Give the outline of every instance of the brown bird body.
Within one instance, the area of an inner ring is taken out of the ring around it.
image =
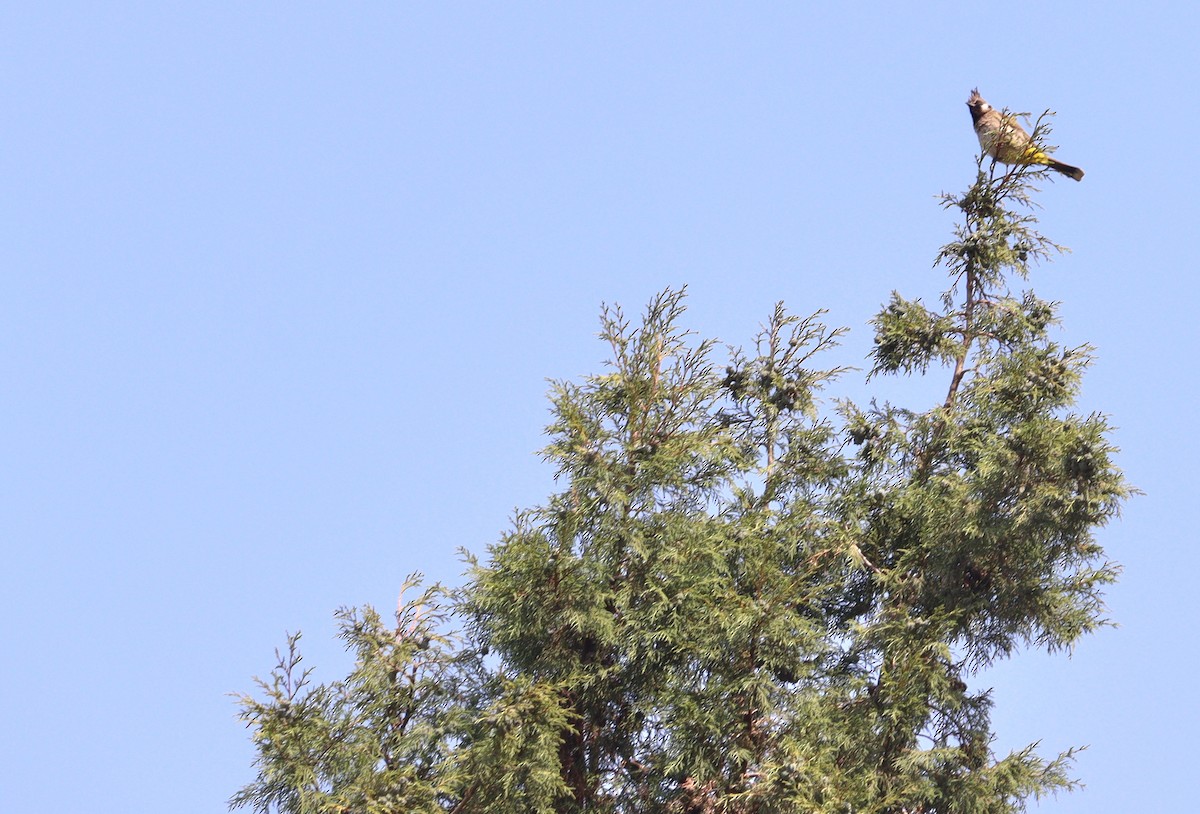
[[[974,128],[982,149],[994,160],[1008,165],[1044,165],[1079,182],[1084,175],[1084,171],[1077,167],[1063,163],[1051,157],[1035,143],[1013,116],[997,110],[984,100],[976,89],[972,93],[967,103],[972,117]]]

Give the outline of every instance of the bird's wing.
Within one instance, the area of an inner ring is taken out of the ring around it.
[[[1019,123],[1016,116],[1009,114],[1001,114],[1001,121],[1002,125],[1006,131],[1018,137],[1022,141],[1026,141],[1030,139],[1029,135]]]

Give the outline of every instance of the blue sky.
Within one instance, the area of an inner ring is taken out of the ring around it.
[[[935,196],[970,185],[977,148],[964,102],[973,86],[998,107],[1055,111],[1059,157],[1088,171],[1084,181],[1049,184],[1039,199],[1042,232],[1074,250],[1036,273],[1034,290],[1063,303],[1064,341],[1098,346],[1082,407],[1111,414],[1128,477],[1145,492],[1100,539],[1127,571],[1108,597],[1119,627],[1084,640],[1071,659],[1026,653],[978,679],[995,690],[999,749],[1041,739],[1047,751],[1090,743],[1077,766],[1087,790],[1041,803],[1041,812],[1188,811],[1198,709],[1192,686],[1199,560],[1194,538],[1197,366],[1195,33],[1199,14],[1192,3],[1013,3],[1003,4],[591,4],[45,3],[16,5],[4,13],[0,132],[4,273],[0,302],[2,591],[3,713],[10,745],[0,767],[0,795],[9,811],[215,812],[250,775],[251,747],[227,692],[250,689],[288,630],[304,630],[307,659],[327,679],[345,667],[331,615],[339,605],[391,606],[408,571],[457,582],[460,546],[480,553],[506,529],[513,509],[540,503],[554,486],[536,452],[544,443],[547,380],[599,372],[605,350],[595,337],[602,301],[637,311],[662,287],[689,285],[689,326],[733,344],[747,344],[776,301],[853,329],[829,363],[865,365],[871,317],[893,290],[933,298],[945,280],[930,265],[953,224]],[[909,398],[921,388],[849,374],[836,394]]]

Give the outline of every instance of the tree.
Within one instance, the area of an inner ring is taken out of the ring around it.
[[[845,370],[819,364],[841,335],[815,315],[800,319],[778,305],[749,351],[732,350],[722,365],[716,344],[683,330],[684,292],[663,291],[635,326],[617,307],[603,310],[602,335],[612,351],[607,373],[556,385],[546,455],[563,489],[519,517],[483,563],[470,559],[470,581],[454,593],[435,586],[401,607],[391,628],[373,610],[341,611],[342,634],[358,662],[346,681],[309,685],[293,637],[259,699],[242,696],[242,712],[258,743],[258,778],[233,798],[231,805],[289,812],[840,812],[988,814],[1021,810],[1028,798],[1072,787],[1069,752],[1046,759],[1029,748],[1004,756],[991,753],[990,695],[968,685],[981,669],[1027,645],[1062,650],[1105,622],[1101,591],[1117,574],[1093,536],[1128,495],[1103,416],[1072,411],[1091,348],[1063,348],[1054,339],[1055,305],[1009,287],[1059,248],[1035,232],[1030,197],[1045,170],[1018,167],[1003,173],[983,165],[968,192],[943,199],[962,219],[937,259],[951,279],[938,309],[896,294],[876,317],[872,376],[950,372],[945,401],[923,410],[843,401],[822,413],[820,395]]]

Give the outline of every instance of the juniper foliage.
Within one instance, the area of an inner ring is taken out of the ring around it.
[[[1061,651],[1105,622],[1101,591],[1118,573],[1093,537],[1128,497],[1104,417],[1072,409],[1091,348],[1061,346],[1054,338],[1056,305],[1009,288],[1058,248],[1036,232],[1030,196],[1045,170],[1019,168],[1003,173],[981,166],[975,185],[943,202],[961,218],[937,260],[951,280],[938,308],[895,294],[874,320],[873,375],[948,375],[945,401],[923,409],[841,402],[823,413],[821,394],[843,370],[822,361],[842,333],[777,307],[749,350],[728,351],[683,329],[684,292],[660,293],[635,324],[618,307],[603,310],[601,335],[611,351],[609,369],[579,382],[555,383],[546,459],[555,467],[562,490],[520,516],[457,593],[435,586],[399,608],[394,628],[371,609],[341,612],[342,634],[358,663],[346,681],[311,686],[292,637],[261,695],[240,700],[258,748],[258,777],[230,802],[262,812],[595,812],[661,814],[828,812],[998,814],[1020,810],[1030,798],[1073,787],[1070,752],[1045,758],[1031,747],[1006,755],[993,754],[989,692],[971,686],[981,669],[1028,646]]]

